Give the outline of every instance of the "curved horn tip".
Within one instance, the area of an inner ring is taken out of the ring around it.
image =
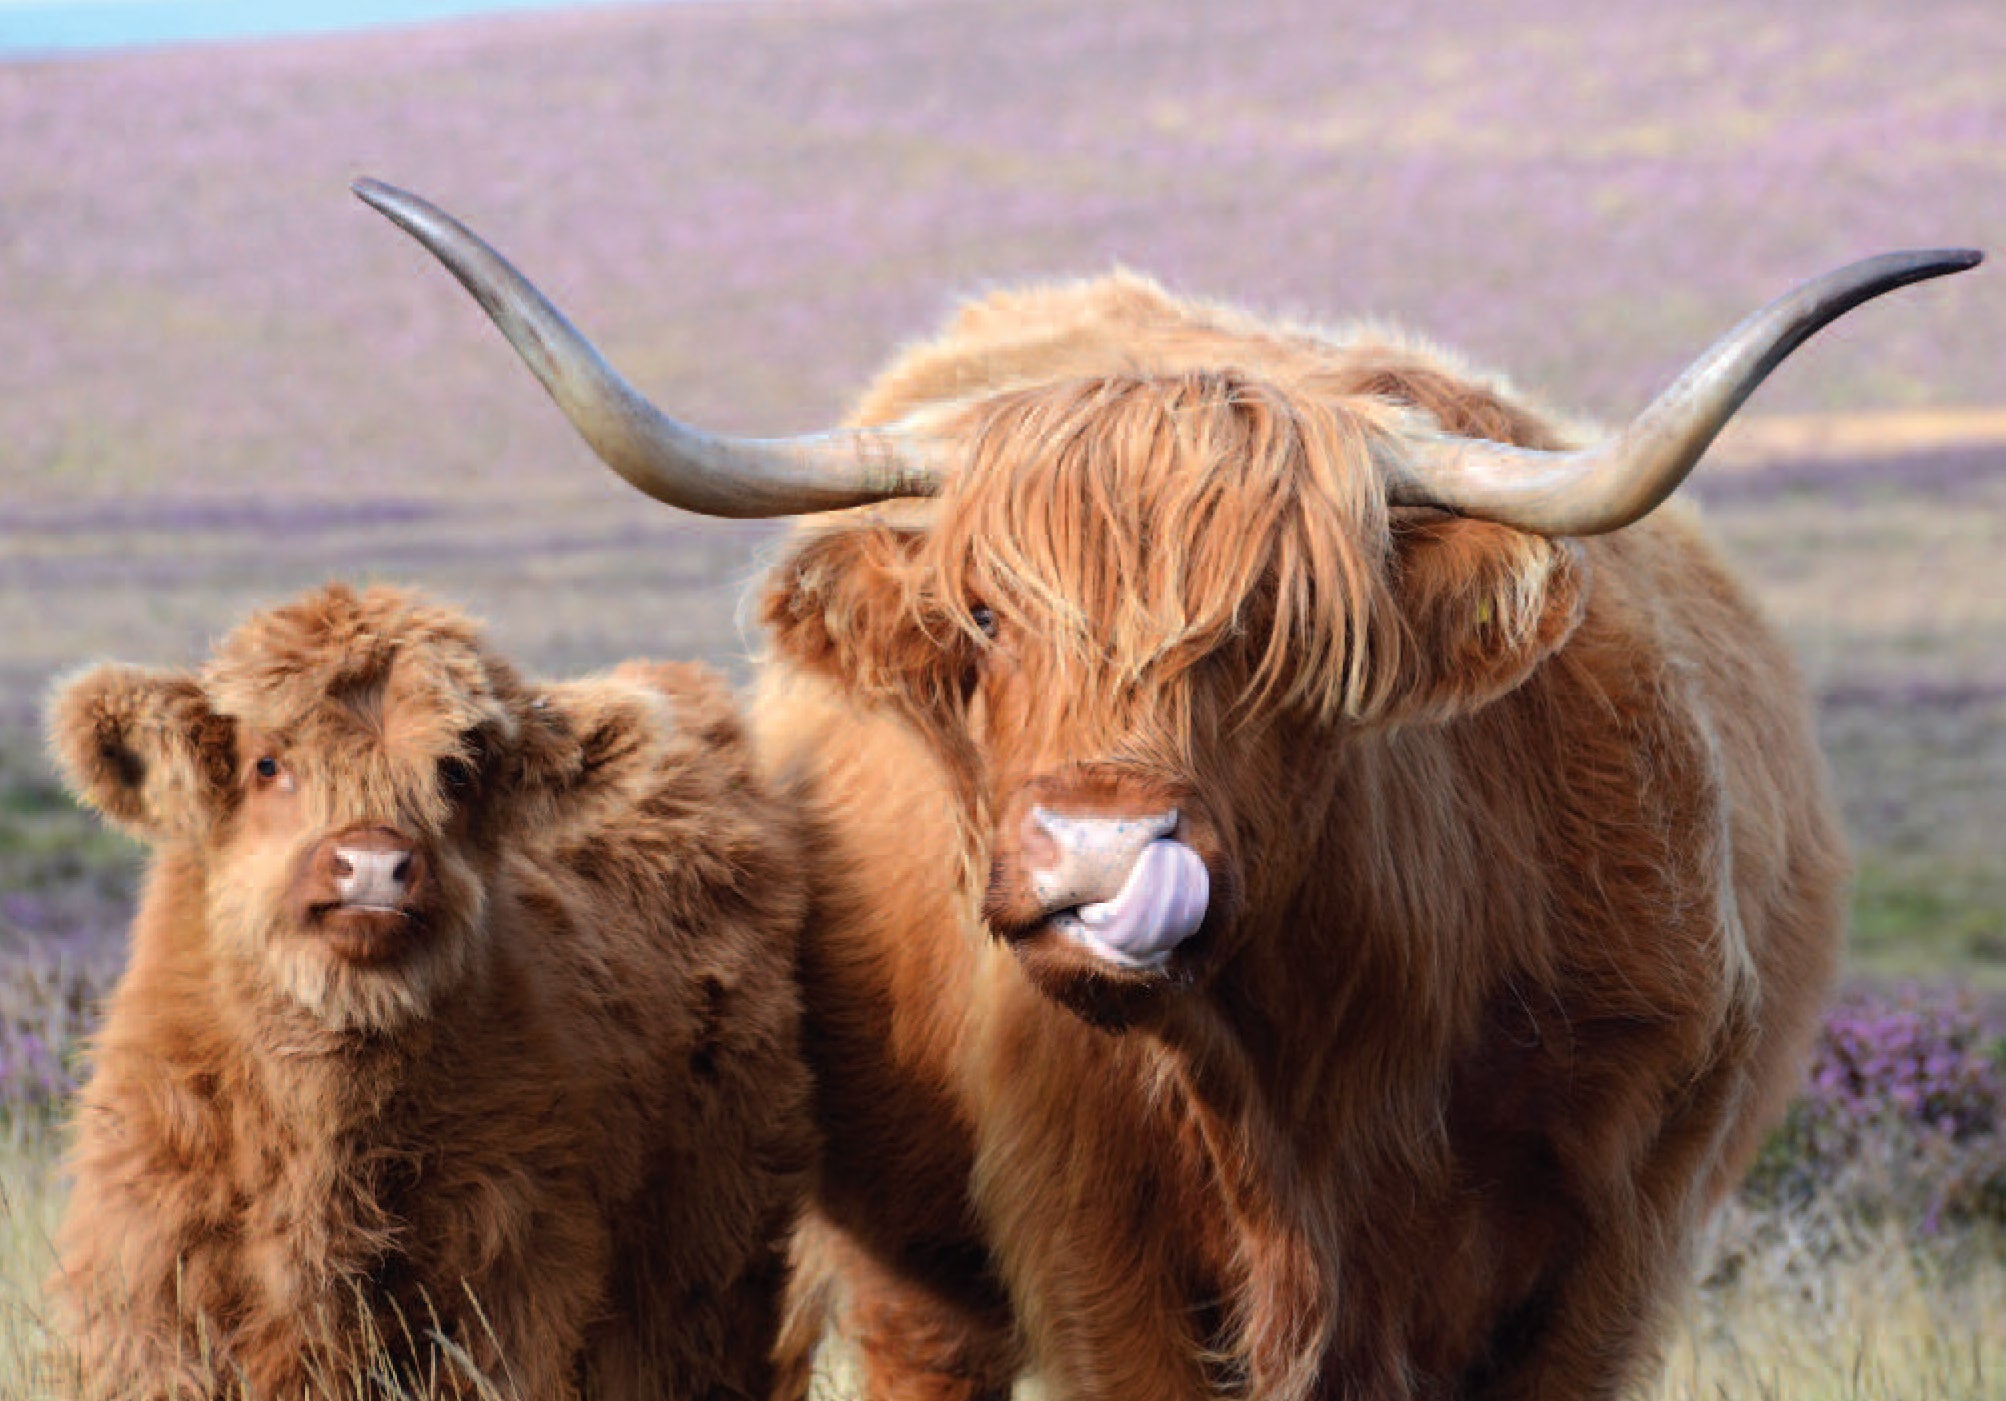
[[[1892,265],[1896,270],[1893,276],[1897,285],[1967,271],[1981,264],[1986,256],[1980,249],[1954,247],[1902,250],[1862,260],[1860,266],[1871,264]]]
[[[398,197],[408,195],[404,191],[372,177],[360,177],[350,182],[349,188],[354,195],[374,207],[381,209],[385,203],[393,201]]]
[[[366,202],[373,204],[385,203],[419,198],[409,191],[371,176],[361,176],[350,182],[350,191]]]
[[[350,189],[355,196],[408,232],[417,234],[420,226],[431,222],[456,226],[459,222],[419,195],[370,177],[362,177],[351,182]]]
[[[1939,261],[1945,272],[1958,272],[1968,270],[1983,263],[1986,256],[1985,251],[1974,248],[1947,248],[1938,250],[1927,250],[1923,255]]]

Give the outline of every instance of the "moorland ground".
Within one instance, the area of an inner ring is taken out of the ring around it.
[[[1365,315],[1414,327],[1555,403],[1607,421],[1631,412],[1712,335],[1798,279],[1881,248],[1962,243],[2006,253],[2006,32],[1989,0],[1708,0],[1680,7],[1546,0],[1523,6],[1088,1],[775,0],[598,10],[355,36],[0,66],[0,1019],[72,1026],[116,960],[137,854],[70,807],[40,759],[37,710],[52,677],[98,657],[188,662],[245,610],[335,575],[415,582],[486,615],[503,646],[541,671],[574,671],[638,654],[705,657],[742,672],[753,639],[738,614],[777,528],[692,519],[643,501],[593,463],[455,287],[345,191],[363,173],[415,187],[471,220],[551,290],[651,394],[701,424],[778,433],[826,425],[900,339],[922,333],[961,295],[1024,278],[1132,266],[1184,289],[1327,322]],[[1858,858],[1852,976],[1959,980],[2001,994],[2006,974],[2006,280],[1992,267],[1876,302],[1817,339],[1767,385],[1690,486],[1803,660]],[[34,1129],[15,1157],[9,1228],[29,1240],[56,1198],[46,1133]],[[16,1026],[9,1075],[34,1078]],[[8,1271],[30,1299],[35,1269]]]

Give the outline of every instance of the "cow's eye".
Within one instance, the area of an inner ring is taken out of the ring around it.
[[[976,625],[986,637],[993,640],[997,635],[998,627],[996,617],[992,609],[985,605],[977,604],[970,609],[970,614]]]
[[[462,758],[450,757],[440,763],[439,770],[442,783],[448,792],[456,795],[464,793],[473,787],[476,776],[474,766]]]
[[[254,767],[256,775],[260,780],[269,781],[277,778],[279,771],[278,761],[273,756],[263,756],[257,760]]]

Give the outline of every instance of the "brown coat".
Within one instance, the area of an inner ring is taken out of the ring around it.
[[[53,746],[75,789],[157,852],[79,1110],[57,1283],[93,1397],[343,1396],[377,1368],[457,1396],[469,1362],[512,1398],[763,1397],[785,1239],[814,1155],[792,973],[802,900],[792,825],[756,779],[727,691],[699,667],[630,664],[597,679],[544,686],[521,681],[460,615],[392,590],[332,587],[246,622],[200,674],[101,666],[68,683],[53,708]],[[357,867],[380,883],[357,894]]]
[[[1593,541],[1551,540],[1438,512],[1385,506],[1384,466],[1417,429],[1556,446],[1567,428],[1444,356],[1374,335],[1330,337],[1172,298],[1135,278],[990,297],[892,365],[857,417],[887,423],[924,407],[952,468],[941,496],[809,523],[770,579],[764,612],[774,644],[754,718],[767,768],[808,819],[818,885],[802,970],[827,1160],[801,1256],[790,1358],[798,1370],[826,1314],[861,1347],[873,1399],[1000,1397],[1021,1369],[1037,1369],[1054,1398],[1473,1398],[1611,1398],[1640,1374],[1700,1232],[1789,1096],[1835,964],[1845,866],[1800,683],[1782,647],[1682,506]],[[1211,878],[1206,923],[1158,969],[1115,966],[1063,935],[1029,892],[1038,805],[1091,815],[1167,811]]]

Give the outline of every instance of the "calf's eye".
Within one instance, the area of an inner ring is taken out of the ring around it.
[[[279,766],[277,760],[269,755],[257,759],[255,766],[255,772],[260,779],[269,781],[277,777],[279,772]]]
[[[448,758],[441,762],[439,771],[443,784],[450,793],[461,793],[471,788],[475,779],[475,772],[471,764],[461,758]]]

